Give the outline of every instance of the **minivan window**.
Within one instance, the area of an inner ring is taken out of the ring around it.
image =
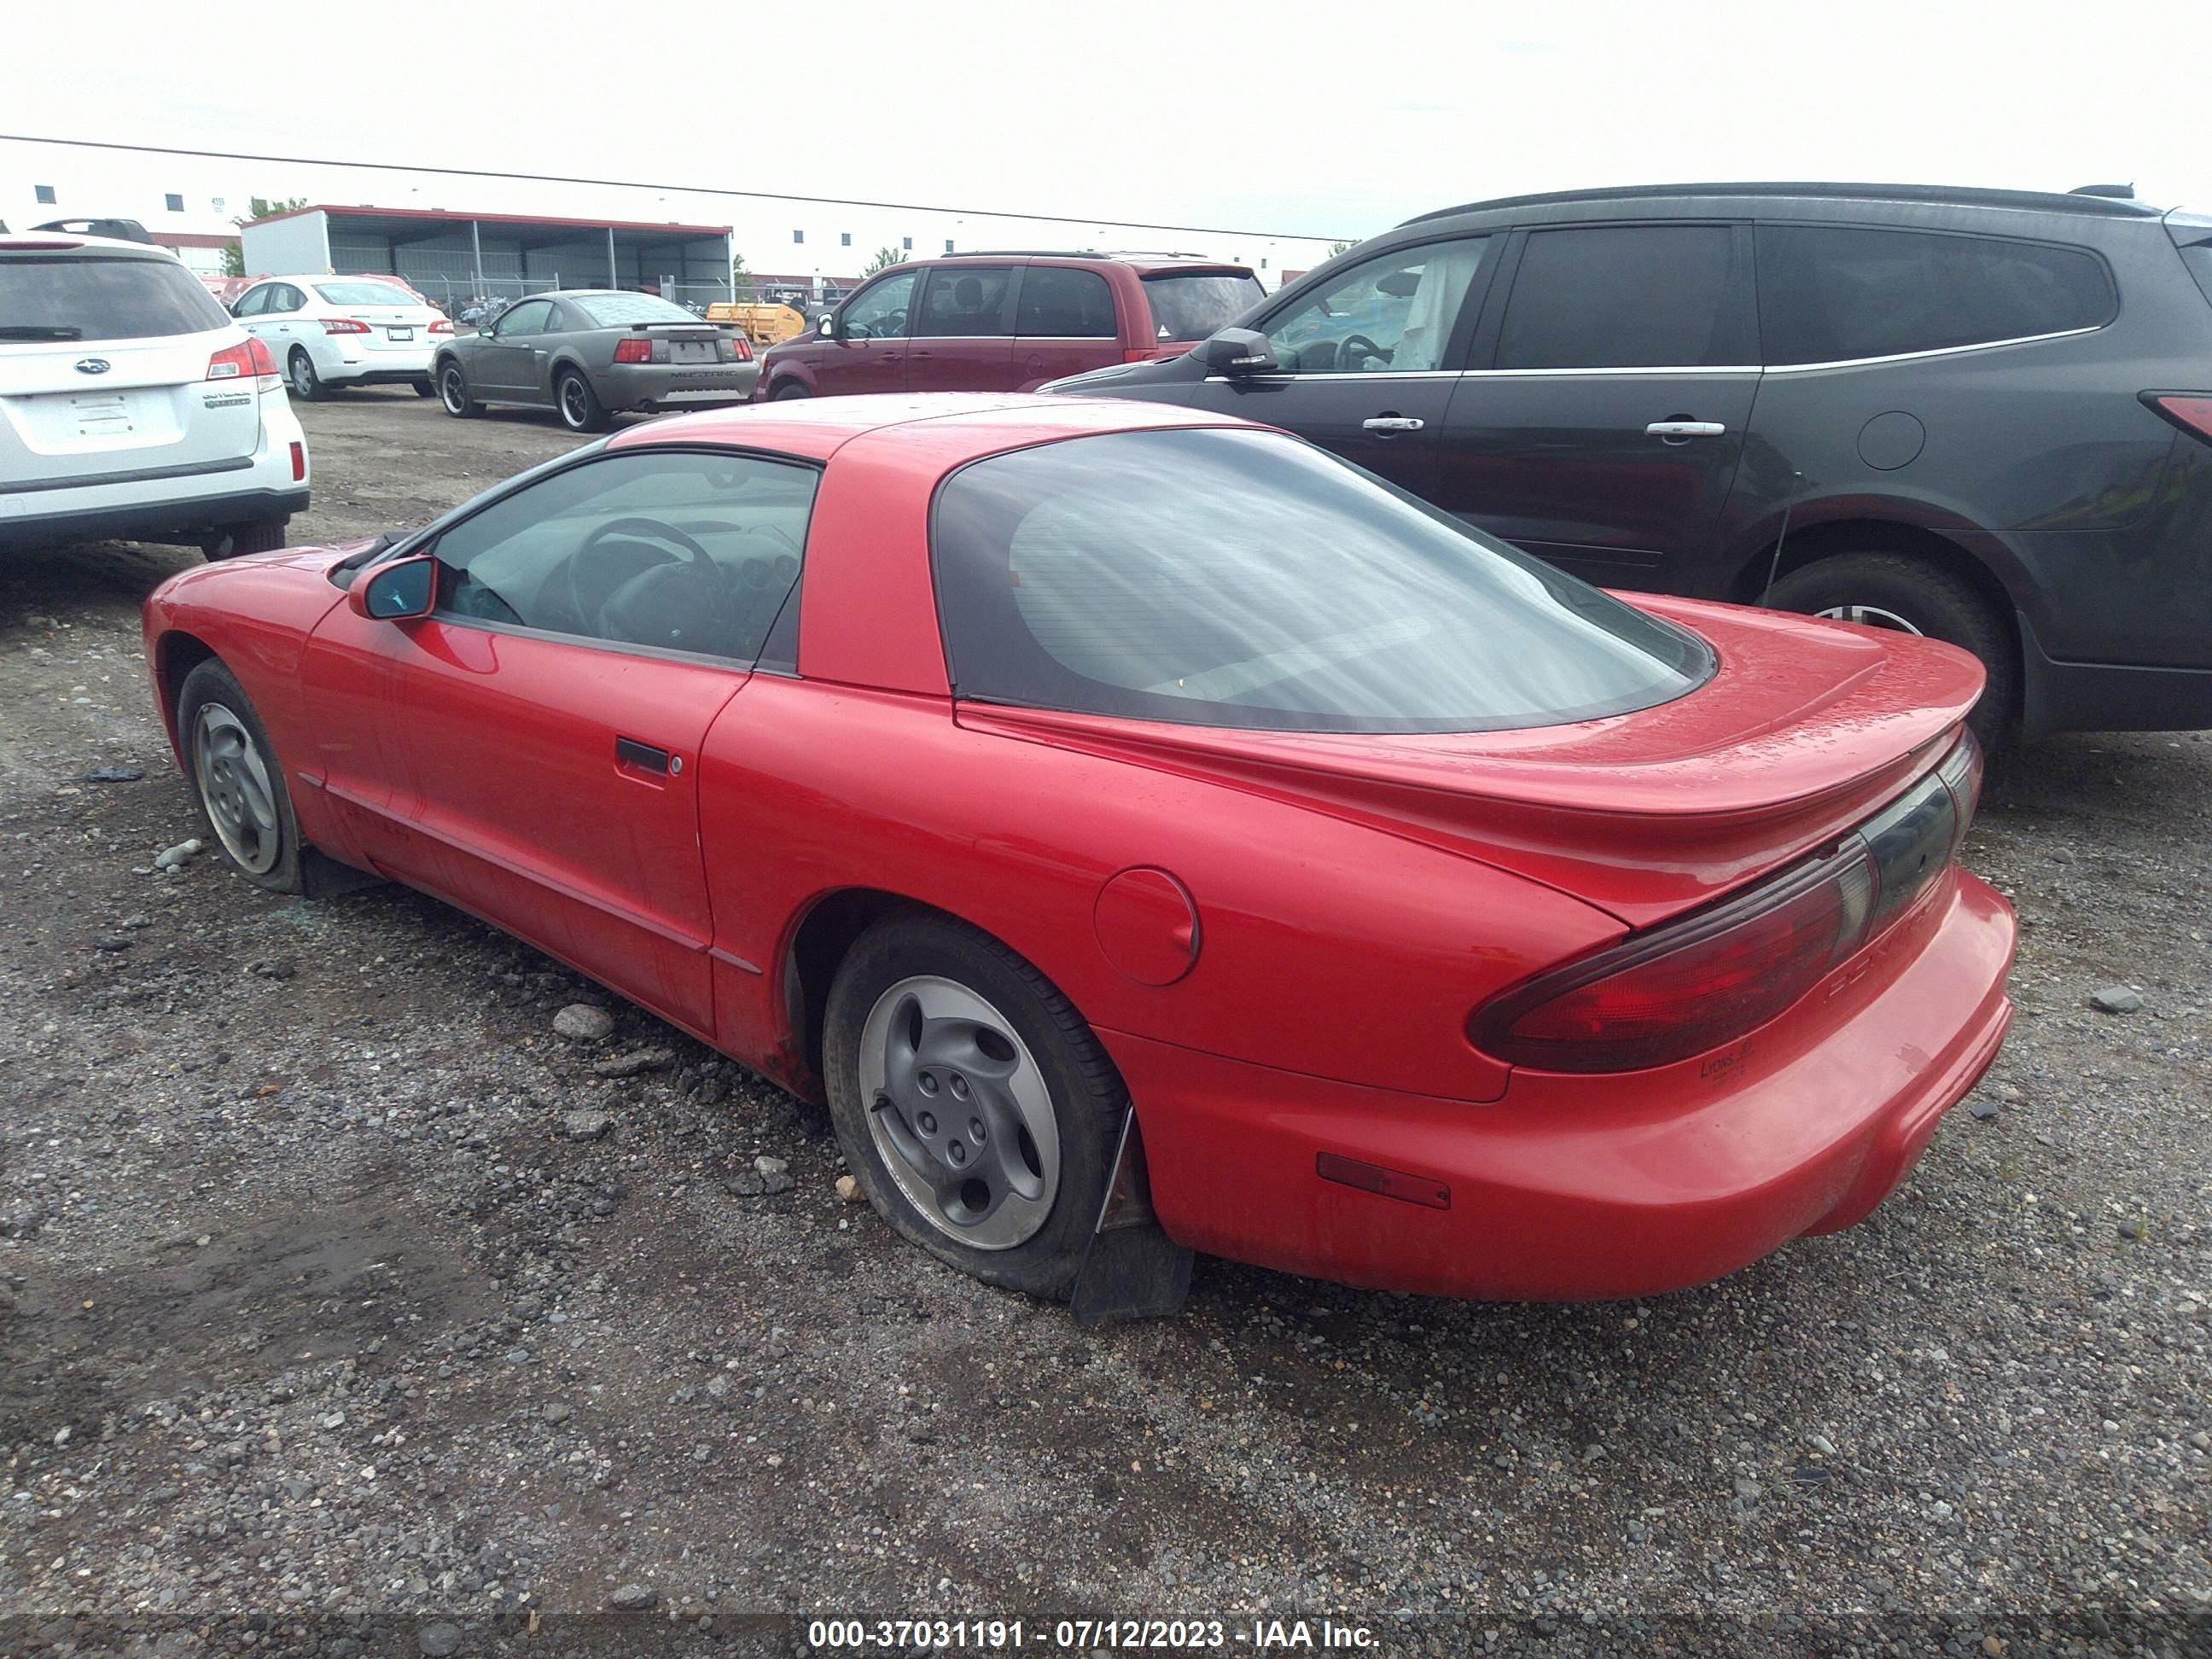
[[[1221,428],[1097,434],[970,463],[941,486],[931,525],[940,617],[956,696],[1025,706],[1224,727],[1362,732],[1474,731],[1552,725],[1626,712],[1680,696],[1711,675],[1711,654],[1696,638],[1468,528],[1370,476],[1286,434]]]
[[[1119,334],[1111,291],[1105,279],[1097,272],[1071,268],[1032,265],[1024,271],[1018,297],[1016,333],[1024,337],[1114,338]]]
[[[1527,238],[1502,325],[1495,366],[1504,369],[1600,368],[1742,365],[1753,362],[1747,302],[1735,258],[1735,232],[1725,225],[1581,227],[1531,233]]]
[[[1004,319],[1006,292],[1012,276],[1012,268],[938,267],[930,271],[924,287],[921,315],[915,319],[910,332],[916,337],[956,337],[1001,336],[1007,332]]]
[[[58,257],[0,258],[0,337],[28,336],[95,341],[171,337],[223,328],[231,319],[199,280],[173,258]]]
[[[1266,296],[1266,290],[1255,276],[1248,274],[1168,272],[1144,276],[1141,284],[1151,310],[1154,340],[1160,342],[1197,342],[1229,325]]]
[[[1761,224],[1758,229],[1760,328],[1766,363],[1776,365],[1852,361],[2035,337],[2101,325],[2116,315],[2117,298],[2104,263],[2086,250],[1983,236],[1851,227]]]
[[[1274,316],[1265,331],[1282,372],[1301,375],[1439,370],[1459,313],[1489,244],[1486,238],[1414,246],[1364,262],[1301,304]]]

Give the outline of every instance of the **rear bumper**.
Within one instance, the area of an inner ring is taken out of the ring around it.
[[[432,351],[427,348],[420,353],[386,352],[366,354],[360,359],[343,361],[327,372],[319,371],[327,384],[356,386],[408,383],[430,379]]]
[[[2025,735],[2034,738],[2069,731],[2191,731],[2212,727],[2212,667],[2139,666],[2055,660],[2047,653],[2029,617],[2020,615],[2023,675],[2022,714]]]
[[[305,483],[277,489],[256,489],[171,501],[88,507],[64,512],[0,517],[0,549],[15,550],[118,539],[196,544],[231,526],[306,512],[311,494]]]
[[[750,401],[759,378],[760,366],[757,361],[744,363],[677,365],[616,365],[597,379],[596,388],[604,404],[611,409],[684,409]]]
[[[1914,915],[1717,1068],[1714,1057],[1621,1077],[1577,1077],[1516,1072],[1502,1100],[1482,1104],[1372,1090],[1222,1059],[1119,1033],[1101,1032],[1128,1083],[1142,1122],[1156,1208],[1169,1235],[1192,1248],[1282,1270],[1373,1287],[1469,1297],[1526,1300],[1601,1299],[1653,1294],[1705,1282],[1747,1265],[1797,1236],[1841,1230],[1868,1215],[1913,1167],[1942,1115],[1970,1090],[1996,1055],[2013,1012],[2002,989],[2015,935],[2010,907],[1981,881],[1961,872]],[[1414,1176],[1409,1189],[1449,1192],[1443,1208],[1321,1179],[1316,1160],[1328,1153]]]

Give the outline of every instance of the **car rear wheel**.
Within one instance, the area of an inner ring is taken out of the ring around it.
[[[833,1121],[849,1167],[877,1211],[904,1237],[985,1282],[1050,1298],[1068,1293],[1100,1211],[1127,1095],[1117,1073],[1079,1013],[1037,969],[1000,942],[947,917],[911,914],[879,921],[854,943],[835,977],[826,1010],[823,1063]]]
[[[427,398],[437,395],[437,389],[429,376],[422,376],[411,382],[414,390],[418,397]]]
[[[483,414],[485,405],[470,397],[465,378],[459,364],[449,362],[442,367],[438,378],[439,392],[446,413],[458,418],[469,418]]]
[[[328,397],[330,389],[320,379],[309,356],[304,349],[295,349],[289,356],[288,365],[289,376],[293,393],[304,401],[314,401]]]
[[[2020,678],[2017,647],[2004,621],[1982,596],[1960,578],[1923,559],[1901,553],[1869,551],[1826,557],[1786,575],[1770,589],[1764,601],[1769,607],[1935,638],[1970,651],[1984,663],[1989,681],[1970,722],[1989,753],[2000,750],[2017,717]]]
[[[604,430],[609,423],[609,416],[585,375],[574,369],[563,371],[556,380],[556,404],[563,425],[573,432],[592,433]]]
[[[203,555],[211,562],[249,554],[271,551],[285,546],[289,517],[276,517],[230,526],[225,532],[202,544]]]
[[[795,381],[788,381],[775,389],[771,395],[771,401],[780,401],[803,398],[811,395],[804,385]]]
[[[233,674],[218,660],[210,659],[192,668],[180,688],[177,712],[179,746],[202,811],[225,860],[246,879],[269,890],[292,894],[302,891],[301,838],[282,770],[254,707]]]

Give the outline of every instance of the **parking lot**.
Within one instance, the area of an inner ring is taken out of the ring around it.
[[[1945,1615],[1961,1650],[2004,1651],[2062,1615],[2085,1644],[2108,1614],[2180,1652],[2179,1614],[2212,1613],[2212,1101],[2211,733],[2067,737],[2029,751],[1996,784],[1965,856],[2019,906],[2018,1021],[2000,1060],[1900,1190],[1863,1226],[1796,1244],[1715,1286],[1635,1304],[1517,1308],[1370,1294],[1205,1260],[1179,1319],[1095,1330],[942,1267],[840,1195],[827,1119],[550,961],[437,902],[389,887],[314,902],[261,894],[203,854],[169,874],[154,864],[200,827],[157,723],[139,651],[138,601],[194,552],[113,544],[15,556],[0,569],[0,832],[9,890],[0,964],[10,1037],[0,1056],[1,1603],[35,1616],[164,1617],[211,1653],[246,1609],[301,1649],[446,1620],[474,1633],[643,1602],[702,1645],[736,1636],[741,1613],[1419,1616],[1394,1651],[1464,1652],[1528,1619],[1702,1617],[1674,1637],[1783,1610],[1875,1640],[1880,1614]],[[314,507],[293,537],[331,540],[410,526],[574,442],[546,416],[448,419],[435,401],[389,388],[298,406],[314,456]],[[556,1035],[555,1013],[581,1000],[615,1016],[601,1042]],[[2142,1006],[2108,1014],[2092,998],[2124,986]]]

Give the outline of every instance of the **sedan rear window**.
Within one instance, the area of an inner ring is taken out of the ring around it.
[[[0,259],[0,340],[38,337],[100,341],[171,337],[222,329],[231,319],[197,277],[172,258],[58,257]]]
[[[1156,341],[1196,342],[1232,322],[1266,295],[1257,277],[1249,274],[1167,274],[1146,276],[1141,284],[1150,303]]]
[[[944,637],[957,696],[1034,707],[1227,727],[1363,732],[1477,731],[1554,725],[1625,712],[1680,696],[1711,673],[1712,656],[1700,641],[1472,530],[1365,473],[1285,434],[1206,428],[1096,434],[971,463],[940,487],[932,537]]]
[[[641,323],[697,323],[701,319],[682,307],[658,296],[641,294],[608,293],[568,296],[569,304],[586,313],[594,325],[605,327],[627,326]]]
[[[372,282],[343,282],[313,284],[315,292],[328,302],[339,305],[418,307],[422,302],[408,292],[389,284]]]

